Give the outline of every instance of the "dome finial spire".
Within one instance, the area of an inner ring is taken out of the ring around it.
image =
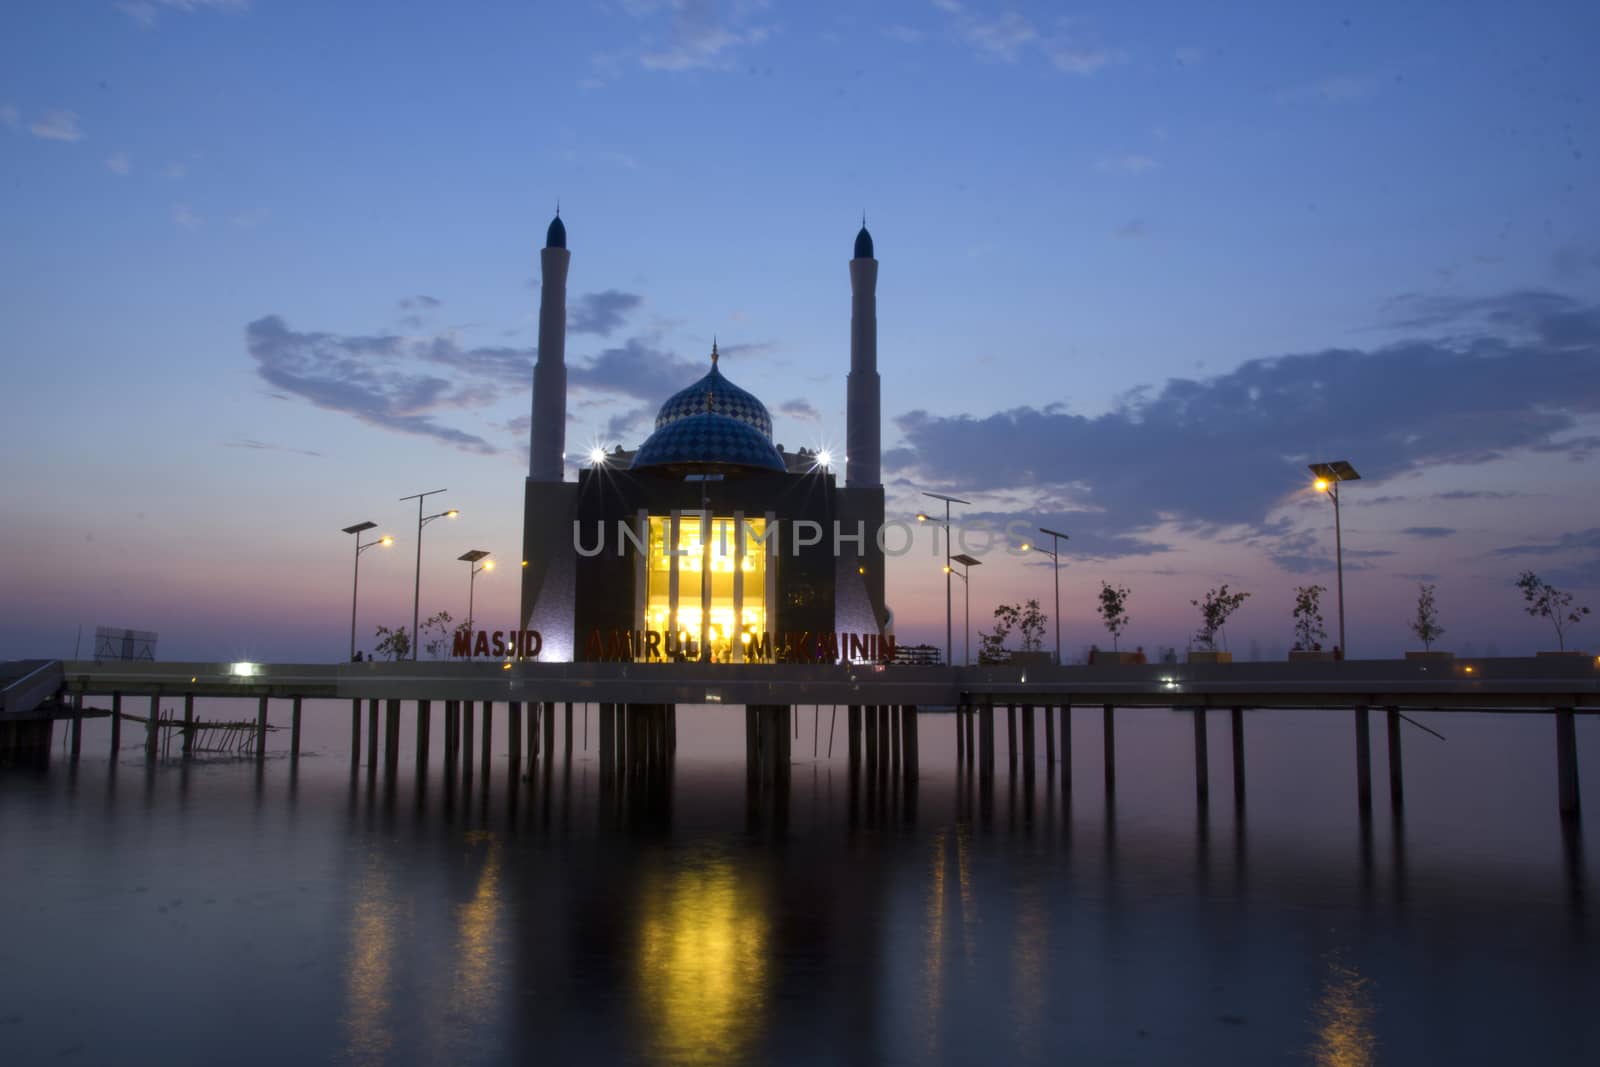
[[[714,335],[713,345],[711,353],[711,359],[714,367],[717,364],[719,356],[716,336]]]

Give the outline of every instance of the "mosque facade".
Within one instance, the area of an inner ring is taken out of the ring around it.
[[[542,274],[538,354],[534,370],[530,462],[525,490],[521,625],[542,634],[541,659],[551,661],[856,662],[893,659],[892,616],[885,602],[883,545],[884,494],[881,482],[880,389],[876,355],[876,260],[871,237],[863,224],[849,266],[852,299],[843,485],[827,453],[786,453],[773,443],[772,417],[762,401],[724,376],[714,343],[705,376],[664,400],[648,437],[638,447],[591,455],[574,482],[566,480],[566,284],[571,255],[560,216],[551,222],[541,257]]]

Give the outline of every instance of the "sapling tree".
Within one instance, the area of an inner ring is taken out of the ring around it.
[[[1225,649],[1226,643],[1224,628],[1227,621],[1241,606],[1250,594],[1246,592],[1230,592],[1228,585],[1224,584],[1219,587],[1209,590],[1201,600],[1192,600],[1191,604],[1199,608],[1202,616],[1202,627],[1195,635],[1194,642],[1209,651],[1216,651],[1219,635]]]
[[[1040,652],[1045,627],[1048,617],[1041,610],[1040,602],[1035,598],[1030,598],[1021,608],[1017,621],[1017,628],[1022,640],[1022,650],[1030,652]]]
[[[1295,588],[1296,599],[1293,613],[1295,642],[1294,651],[1320,651],[1327,636],[1320,608],[1320,595],[1328,590],[1324,587],[1316,584]]]
[[[440,611],[422,622],[419,628],[419,632],[423,640],[422,647],[432,659],[440,659],[450,646],[452,631],[450,623],[454,620],[448,611]]]
[[[1409,625],[1413,633],[1423,642],[1425,650],[1431,651],[1431,644],[1445,634],[1445,629],[1439,625],[1434,595],[1435,585],[1419,583],[1416,615]]]
[[[1558,589],[1540,578],[1533,571],[1525,571],[1518,579],[1516,584],[1523,594],[1526,604],[1525,609],[1530,616],[1546,618],[1550,620],[1557,634],[1559,650],[1565,651],[1564,640],[1565,627],[1577,623],[1585,616],[1591,613],[1587,606],[1574,607],[1572,594]]]
[[[1116,650],[1119,636],[1131,621],[1127,612],[1127,603],[1130,593],[1128,588],[1121,586],[1113,586],[1103,581],[1098,597],[1098,612],[1113,641],[1113,649]]]
[[[399,661],[409,657],[412,649],[411,635],[403,625],[392,629],[381,625],[376,628],[375,637],[378,639],[374,647],[374,656],[382,656],[394,661]]]

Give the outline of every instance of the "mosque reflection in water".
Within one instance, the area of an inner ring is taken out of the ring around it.
[[[1068,803],[1054,777],[982,783],[962,773],[889,790],[821,765],[779,782],[748,782],[734,766],[693,764],[603,784],[594,766],[558,759],[536,761],[526,774],[487,773],[470,782],[358,782],[350,788],[351,827],[363,831],[349,914],[344,1042],[350,1062],[382,1062],[428,1050],[440,1058],[534,1055],[595,1062],[711,1063],[832,1059],[856,1062],[1052,1061],[1068,1048],[1095,1060],[1132,1047],[1145,1059],[1202,1061],[1281,1056],[1345,1066],[1376,1062],[1385,991],[1363,968],[1388,950],[1361,929],[1331,934],[1317,908],[1404,914],[1412,902],[1399,832],[1387,856],[1365,824],[1339,848],[1251,862],[1243,812],[1201,815],[1190,833],[1157,832],[1119,818],[1114,803]],[[394,871],[405,855],[405,890]]]

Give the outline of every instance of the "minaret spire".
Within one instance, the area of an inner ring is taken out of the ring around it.
[[[847,378],[846,485],[851,488],[875,488],[881,486],[880,380],[877,368],[876,289],[878,262],[875,258],[872,239],[866,228],[863,210],[863,225],[855,240],[854,257],[849,264],[852,298],[850,371]]]
[[[564,479],[564,449],[566,422],[566,370],[564,359],[566,324],[566,285],[570,254],[566,246],[566,229],[560,217],[558,200],[557,215],[548,228],[546,245],[541,251],[542,272],[537,357],[534,371],[529,480],[558,483]]]

